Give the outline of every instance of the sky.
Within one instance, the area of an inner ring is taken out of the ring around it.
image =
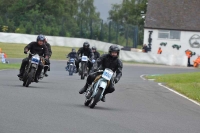
[[[97,9],[96,10],[101,13],[100,14],[101,19],[106,20],[107,20],[107,19],[109,16],[109,11],[112,7],[112,4],[121,3],[122,3],[122,0],[94,0],[94,5],[95,5]]]

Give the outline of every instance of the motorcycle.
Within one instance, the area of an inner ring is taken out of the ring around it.
[[[87,77],[88,73],[88,62],[89,60],[87,56],[82,56],[81,59],[81,65],[79,69],[79,75],[80,75],[82,80],[86,79],[84,78]]]
[[[32,56],[29,60],[29,63],[26,65],[24,74],[22,78],[19,79],[22,81],[23,81],[23,86],[28,87],[30,87],[28,86],[32,83],[30,82],[34,82],[37,70],[38,70],[38,68],[40,61],[40,56],[38,54],[34,54],[28,53]]]
[[[110,69],[106,68],[105,70],[100,70],[96,72],[99,73],[104,73],[101,75],[97,76],[93,83],[88,88],[85,94],[85,106],[89,106],[90,108],[94,108],[99,101],[101,100],[106,89],[110,84],[112,78],[114,74],[114,72]]]
[[[67,71],[68,71],[70,76],[72,76],[74,72],[75,73],[76,72],[75,61],[76,60],[72,58],[71,57],[67,63],[66,70]]]

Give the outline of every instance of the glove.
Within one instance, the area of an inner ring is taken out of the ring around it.
[[[46,65],[47,64],[49,64],[49,59],[45,58]]]
[[[120,78],[115,78],[114,81],[116,83],[118,83],[119,79]]]

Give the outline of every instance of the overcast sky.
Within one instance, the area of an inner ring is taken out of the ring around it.
[[[101,17],[103,20],[107,20],[107,19],[109,15],[109,13],[108,13],[112,6],[112,4],[121,3],[122,3],[122,0],[94,0],[94,4],[96,7],[98,12],[100,12],[101,16]]]

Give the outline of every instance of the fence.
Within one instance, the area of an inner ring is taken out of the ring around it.
[[[161,55],[149,53],[135,52],[129,51],[125,51],[121,50],[120,53],[120,59],[126,61],[133,61],[145,63],[153,63],[158,64],[171,65],[171,66],[175,65],[182,66],[187,66],[187,56],[182,56],[172,55]],[[99,41],[87,39],[76,38],[60,37],[52,36],[48,36],[49,41],[51,45],[63,46],[74,47],[81,47],[84,41],[89,41],[92,45],[97,47],[97,49],[102,51],[107,52],[110,45],[112,45],[111,43],[107,43]],[[23,34],[7,33],[1,33],[0,31],[0,42],[9,43],[15,43],[26,44],[30,43],[30,40],[36,40],[34,39],[38,36],[34,35]],[[123,46],[119,46],[120,48]]]
[[[1,16],[0,19],[0,32],[16,33],[31,34],[43,34],[51,36],[73,37],[78,38],[83,38],[97,40],[110,43],[118,44],[127,47],[132,47],[136,48],[140,38],[140,42],[142,42],[142,38],[138,36],[140,35],[141,37],[143,33],[143,29],[139,29],[138,26],[130,25],[127,24],[110,21],[105,21],[97,19],[95,20],[91,19],[89,20],[77,19],[73,19],[73,20],[69,17],[60,17],[56,18],[49,16],[48,17],[42,16],[36,16],[38,15],[32,16],[27,15],[21,16],[15,16],[11,14],[5,14],[5,16]]]

